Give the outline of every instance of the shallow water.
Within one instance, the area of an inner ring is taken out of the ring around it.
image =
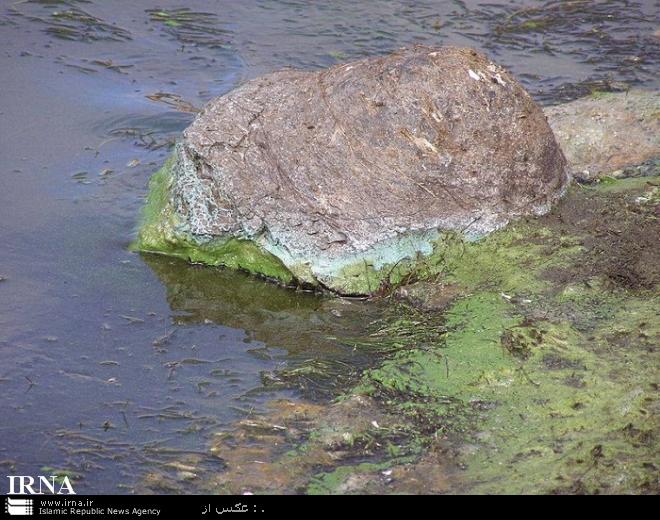
[[[0,417],[0,464],[12,474],[41,474],[45,466],[77,472],[77,492],[130,492],[147,467],[164,468],[179,453],[205,453],[207,436],[278,396],[326,399],[351,369],[369,364],[371,354],[351,348],[350,339],[363,333],[381,311],[375,304],[333,301],[280,289],[242,275],[200,268],[157,257],[141,257],[128,251],[150,174],[163,162],[173,141],[207,100],[254,76],[282,67],[315,68],[416,43],[467,45],[479,48],[510,69],[541,103],[554,103],[598,90],[621,89],[628,85],[658,86],[659,39],[656,2],[475,2],[396,2],[198,1],[2,0],[0,4],[0,158]],[[335,376],[334,381],[318,378],[301,385],[274,384],[279,370],[318,362]],[[209,471],[221,469],[218,461],[204,456],[200,465]]]

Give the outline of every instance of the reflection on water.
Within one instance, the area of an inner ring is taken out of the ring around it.
[[[621,89],[633,84],[657,87],[659,52],[657,9],[655,1],[417,1],[310,2],[294,0],[192,1],[9,0],[0,3],[0,64],[3,74],[0,102],[0,386],[0,466],[21,474],[39,474],[45,467],[74,472],[78,492],[129,492],[146,468],[157,467],[171,475],[174,489],[194,492],[201,476],[193,477],[190,470],[219,472],[222,464],[207,455],[208,436],[277,397],[328,399],[378,355],[357,340],[383,312],[376,304],[335,300],[287,291],[245,276],[127,252],[150,174],[161,165],[175,139],[209,98],[226,92],[248,78],[282,67],[318,68],[416,43],[468,45],[481,49],[512,70],[539,101],[549,104],[597,90]]]
[[[383,318],[384,306],[382,302],[367,302],[356,300],[340,299],[286,289],[245,274],[226,270],[187,265],[180,260],[154,255],[144,255],[145,260],[166,287],[169,306],[176,313],[173,320],[176,325],[207,324],[218,324],[245,331],[244,343],[255,344],[247,351],[258,358],[286,360],[276,370],[262,373],[264,388],[252,393],[279,388],[296,388],[305,398],[320,399],[339,394],[362,367],[368,366],[377,352],[370,351],[364,346],[356,348],[355,343],[373,329],[373,324]],[[287,356],[276,355],[283,348]]]

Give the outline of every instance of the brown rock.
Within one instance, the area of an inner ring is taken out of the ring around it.
[[[569,180],[566,162],[543,113],[513,77],[475,50],[456,48],[431,48],[419,46],[382,57],[370,58],[314,72],[286,70],[256,79],[209,103],[184,134],[184,140],[177,148],[171,193],[177,228],[166,232],[171,242],[181,236],[187,245],[212,240],[240,239],[256,243],[260,250],[279,259],[296,280],[346,294],[374,293],[394,275],[396,282],[417,268],[418,259],[433,254],[435,242],[442,232],[459,231],[470,237],[481,237],[521,215],[545,213],[563,192]],[[146,240],[143,249],[157,249]]]

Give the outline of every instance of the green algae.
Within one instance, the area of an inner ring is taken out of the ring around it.
[[[175,159],[172,155],[158,171],[153,174],[149,180],[147,200],[142,210],[141,221],[137,241],[131,246],[137,250],[144,249],[158,251],[165,250],[175,244],[174,230],[177,224],[174,209],[171,204],[170,195],[173,183],[172,169],[174,165]]]
[[[597,180],[597,184],[584,189],[595,189],[601,193],[621,193],[632,192],[646,187],[650,185],[657,186],[660,184],[660,178],[656,177],[636,177],[623,179],[619,179],[606,176]]]
[[[444,239],[443,278],[464,288],[464,295],[444,312],[442,324],[416,319],[414,313],[400,318],[386,330],[397,339],[398,348],[391,350],[379,366],[365,371],[361,383],[352,391],[376,396],[391,413],[414,425],[408,432],[407,445],[430,448],[439,436],[449,440],[460,454],[463,470],[451,489],[456,492],[485,493],[651,493],[658,491],[657,466],[660,462],[657,384],[657,347],[660,331],[657,308],[660,303],[657,281],[650,289],[612,286],[601,266],[598,248],[586,248],[581,237],[590,233],[587,222],[580,222],[573,235],[549,223],[552,217],[525,221],[494,234],[479,243],[466,243],[456,237]],[[589,188],[574,188],[571,203],[588,204],[587,194],[605,198],[602,202],[627,208],[616,214],[648,233],[657,232],[657,220],[651,207],[654,198],[639,199],[639,192],[658,179],[624,179]],[[320,474],[308,491],[341,491],[350,474],[365,472],[359,464]],[[611,250],[612,263],[626,258],[623,251]],[[571,275],[566,279],[554,279],[547,274],[559,271]],[[435,333],[433,341],[426,341],[431,331]]]
[[[604,492],[641,492],[657,485],[649,468],[657,462],[658,454],[652,442],[658,432],[658,425],[651,408],[657,406],[654,363],[649,363],[649,352],[643,349],[618,351],[606,339],[617,329],[633,332],[635,321],[654,319],[646,299],[627,299],[621,310],[609,320],[605,320],[590,334],[581,334],[567,323],[536,322],[533,326],[544,338],[530,350],[532,356],[522,365],[525,377],[512,378],[506,389],[491,387],[486,395],[498,405],[483,417],[478,427],[481,444],[475,454],[466,458],[469,480],[480,483],[470,489],[476,492],[502,492],[527,493],[561,491]],[[653,334],[658,334],[657,316]]]
[[[137,240],[132,246],[134,250],[151,253],[159,253],[182,258],[190,262],[242,270],[269,278],[285,284],[292,284],[295,280],[293,275],[278,258],[259,247],[255,242],[236,238],[225,239],[219,238],[203,238],[193,237],[182,229],[182,225],[172,205],[172,189],[174,181],[172,171],[176,159],[172,156],[150,179],[148,197],[142,213],[142,219]]]
[[[81,479],[82,475],[78,472],[68,469],[60,469],[49,466],[44,466],[40,468],[40,469],[43,474],[55,477],[55,482],[61,485],[68,479],[75,484],[75,481]]]
[[[274,280],[288,285],[294,283],[294,278],[290,271],[274,256],[264,251],[251,241],[231,238],[227,240],[212,240],[201,243],[179,240],[177,244],[161,250],[142,249],[148,252],[159,252],[185,259],[193,263],[200,263],[211,266],[219,266],[242,270]]]
[[[511,268],[513,261],[532,263],[537,257],[544,246],[522,240],[529,237],[543,239],[547,230],[522,223],[516,223],[509,226],[508,233],[495,233],[477,241],[469,240],[459,233],[448,231],[436,234],[436,238],[428,239],[427,245],[429,250],[426,254],[419,251],[413,255],[409,255],[396,262],[390,262],[378,265],[371,261],[364,260],[346,265],[338,271],[332,283],[332,289],[341,294],[370,295],[386,295],[392,293],[396,288],[422,280],[437,280],[443,277],[447,280],[456,280],[470,286],[486,279],[493,285],[500,284],[503,289],[508,289],[513,284],[530,286],[540,282],[530,273],[520,270],[514,272]],[[565,247],[553,261],[557,261],[572,252]],[[514,280],[513,274],[520,278]]]
[[[214,48],[227,49],[231,48],[228,30],[224,28],[222,22],[216,14],[205,12],[196,12],[187,7],[171,9],[163,9],[159,8],[146,10],[150,20],[156,27],[160,26],[166,34],[185,45],[205,46]]]
[[[592,88],[590,96],[594,99],[598,100],[606,98],[611,96],[615,94],[613,92],[600,90],[597,88]]]
[[[351,483],[351,479],[359,480],[360,476],[373,474],[387,469],[390,464],[361,463],[353,466],[341,466],[331,472],[319,474],[312,479],[307,488],[306,493],[312,495],[350,494],[352,492],[364,493],[364,487],[355,485],[356,489],[352,489]]]
[[[356,348],[379,352],[383,360],[363,370],[358,384],[331,405],[334,415],[319,411],[324,420],[314,423],[298,444],[272,463],[277,475],[285,475],[290,467],[296,467],[296,490],[312,494],[426,492],[503,493],[657,493],[657,471],[660,455],[658,449],[657,346],[660,335],[658,279],[651,274],[648,283],[638,284],[609,273],[638,268],[630,263],[629,245],[657,232],[654,197],[645,197],[656,179],[632,179],[573,189],[557,211],[545,217],[521,221],[474,244],[457,235],[444,235],[435,246],[434,273],[438,287],[460,287],[460,293],[440,314],[392,302],[386,316],[373,322],[374,332],[354,342]],[[380,407],[338,411],[336,407],[362,396]],[[611,214],[618,220],[603,226],[602,220]]]
[[[653,271],[653,237],[657,237],[657,178],[614,179],[591,185],[573,187],[558,209],[544,217],[521,220],[475,243],[453,233],[437,237],[431,255],[410,260],[410,264],[381,266],[381,275],[369,264],[353,267],[364,272],[373,269],[366,289],[390,296],[395,287],[416,281],[409,269],[414,262],[432,285],[459,289],[442,312],[430,312],[391,302],[386,317],[373,322],[372,334],[341,340],[358,351],[377,352],[382,360],[363,369],[356,385],[332,405],[334,417],[322,410],[293,446],[267,463],[268,478],[278,478],[278,489],[322,493],[430,491],[429,480],[414,476],[438,462],[425,460],[430,452],[448,453],[460,470],[452,474],[442,492],[495,493],[657,493],[658,450],[657,347],[659,336],[657,272]],[[284,372],[277,381],[287,387],[291,381],[321,379],[328,366],[315,364]],[[357,397],[367,397],[381,409],[337,412],[334,407]],[[407,483],[386,477],[396,467],[406,467],[413,477]],[[631,261],[631,244],[643,245],[632,256],[651,259],[650,270]],[[645,268],[646,278],[619,276],[620,270],[633,271]],[[155,197],[153,208],[167,212]],[[270,485],[264,480],[262,492]]]
[[[339,270],[332,282],[332,288],[340,294],[359,295],[385,294],[397,287],[421,279],[428,279],[441,273],[443,269],[441,261],[442,257],[438,252],[437,241],[432,241],[431,246],[433,252],[427,256],[418,253],[414,258],[407,257],[395,263],[388,263],[376,268],[373,262],[366,260],[346,265]]]

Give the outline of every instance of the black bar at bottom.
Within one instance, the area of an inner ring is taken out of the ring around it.
[[[106,495],[13,495],[4,497],[3,518],[14,518],[18,517],[29,518],[91,518],[152,519],[168,517],[174,513],[185,513],[185,519],[200,518],[205,519],[240,514],[250,517],[259,517],[266,518],[266,514],[282,512],[289,508],[280,497],[268,496],[187,496],[149,495],[145,496],[127,495],[112,496]]]

